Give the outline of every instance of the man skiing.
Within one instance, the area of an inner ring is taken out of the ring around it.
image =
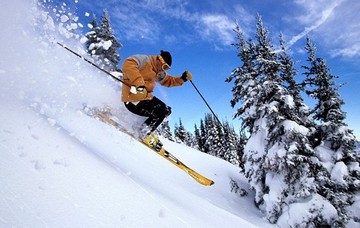
[[[166,51],[161,51],[159,55],[150,55],[150,56],[139,54],[128,57],[124,62],[122,67],[123,75],[123,81],[130,86],[122,85],[122,101],[130,112],[147,118],[143,124],[139,127],[138,137],[145,143],[157,149],[160,149],[162,145],[156,137],[152,134],[163,121],[168,116],[171,114],[171,108],[163,102],[153,95],[156,81],[157,82],[164,86],[169,87],[179,86],[188,80],[192,80],[192,74],[188,71],[183,72],[182,76],[177,77],[167,74],[166,70],[170,69],[172,62],[172,57],[170,53]]]

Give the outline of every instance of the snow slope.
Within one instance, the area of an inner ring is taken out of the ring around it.
[[[163,139],[165,147],[186,164],[215,181],[215,185],[208,187],[200,185],[186,174],[130,137],[109,126],[87,116],[81,111],[84,103],[93,106],[110,106],[122,116],[121,122],[129,127],[136,117],[128,113],[119,101],[119,84],[54,43],[59,40],[79,52],[84,53],[78,42],[74,42],[66,30],[66,18],[59,14],[60,24],[36,7],[31,1],[21,0],[7,1],[0,8],[0,22],[4,32],[0,38],[1,55],[0,66],[0,165],[0,227],[271,227],[253,204],[253,193],[249,191],[247,182],[233,165],[190,148]],[[250,193],[246,196],[242,197],[230,191],[230,180],[234,180]],[[138,117],[135,122],[142,121]]]
[[[216,184],[212,187],[201,186],[175,167],[127,136],[101,123],[89,119],[93,126],[88,132],[96,131],[101,133],[101,137],[96,137],[97,134],[83,134],[83,141],[76,139],[76,130],[71,132],[57,124],[54,119],[46,117],[21,104],[12,102],[12,104],[5,103],[9,109],[1,114],[2,123],[1,140],[1,189],[0,226],[5,227],[15,226],[44,227],[97,227],[101,226],[112,227],[200,227],[205,225],[209,227],[219,227],[224,224],[228,227],[259,225],[263,227],[267,223],[262,220],[251,202],[251,197],[240,197],[230,192],[229,178],[238,179],[238,170],[226,163],[182,146],[166,141],[166,145],[180,158],[191,166],[215,180]],[[245,182],[239,181],[242,186],[246,186]]]

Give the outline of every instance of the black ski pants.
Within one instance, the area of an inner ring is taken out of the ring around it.
[[[158,126],[162,123],[165,118],[171,114],[171,107],[168,106],[163,102],[156,97],[155,96],[150,100],[145,100],[138,102],[140,103],[125,102],[125,105],[128,110],[133,113],[141,116],[148,117],[145,121],[145,124],[150,127],[151,131],[152,132],[156,130]]]

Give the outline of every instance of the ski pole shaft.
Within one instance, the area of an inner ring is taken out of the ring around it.
[[[65,49],[78,57],[82,59],[93,66],[110,76],[116,80],[120,82],[129,87],[132,87],[126,83],[122,80],[120,78],[116,77],[109,72],[103,69],[91,61],[82,56],[69,48],[62,44],[58,42],[56,43]]]
[[[192,80],[188,80],[190,81],[192,85],[200,96],[211,112],[219,123],[222,128],[224,129],[224,128],[221,122],[216,115],[208,103],[203,96],[199,90],[195,85]]]

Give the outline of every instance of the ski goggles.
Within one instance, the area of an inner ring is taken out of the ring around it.
[[[158,55],[158,58],[161,64],[161,67],[163,71],[169,70],[170,69],[170,65],[166,63],[162,56]]]

